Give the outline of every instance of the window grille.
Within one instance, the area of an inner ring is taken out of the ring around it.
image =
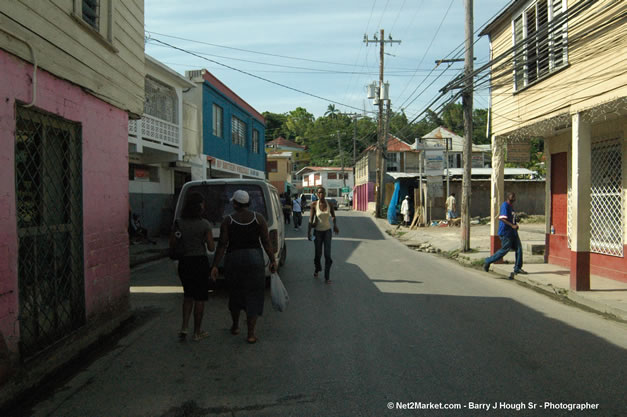
[[[252,152],[258,154],[259,152],[259,131],[255,129],[253,129],[252,140]]]
[[[222,138],[223,136],[223,109],[219,105],[213,104],[212,109],[212,115],[213,119],[212,123],[213,127],[212,130],[214,136]]]
[[[82,155],[80,126],[60,118],[19,106],[16,113],[15,144],[15,165],[18,244],[18,266],[20,349],[25,357],[31,356],[67,335],[85,323],[83,254],[82,203]]]
[[[82,0],[82,17],[85,22],[97,30],[99,29],[99,12],[100,7],[99,0]]]
[[[236,117],[234,115],[232,118],[232,143],[240,146],[245,147],[246,143],[246,132],[247,128],[245,123]]]
[[[566,63],[566,33],[567,15],[564,0],[538,0],[532,4],[521,13],[516,15],[512,22],[512,27],[514,42],[514,88],[519,90],[534,83],[543,77],[560,68]]]
[[[178,98],[175,89],[149,77],[145,77],[145,103],[144,110],[145,114],[155,117],[173,124],[178,124]]]
[[[616,139],[592,143],[591,165],[593,168],[591,174],[591,223],[590,248],[591,252],[615,256],[623,256],[623,209],[622,186],[622,154],[621,141]]]

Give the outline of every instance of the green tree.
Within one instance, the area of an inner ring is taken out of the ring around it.
[[[307,131],[313,124],[315,119],[313,114],[309,113],[304,107],[297,107],[296,109],[289,112],[287,116],[287,120],[284,124],[286,131],[288,132],[289,138],[301,144],[305,142],[305,135]]]
[[[488,115],[488,109],[474,109],[473,112],[473,144],[488,144],[492,141],[486,135],[486,131]]]
[[[266,126],[265,130],[266,142],[268,142],[282,136],[288,138],[288,132],[285,128],[285,123],[287,120],[287,115],[283,114],[268,112],[267,111],[262,113],[263,118],[264,117]]]
[[[334,104],[329,104],[327,108],[327,110],[324,114],[325,117],[328,117],[332,119],[336,119],[337,118],[339,113],[340,113],[338,109],[337,110]]]

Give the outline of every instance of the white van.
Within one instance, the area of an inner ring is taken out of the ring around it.
[[[287,253],[285,241],[285,225],[283,213],[277,189],[265,180],[239,179],[232,179],[222,179],[200,180],[188,182],[182,187],[176,207],[175,218],[179,218],[186,196],[192,192],[199,192],[205,199],[205,212],[202,216],[211,223],[213,236],[217,246],[220,231],[220,227],[224,219],[234,212],[230,199],[236,190],[245,190],[250,195],[250,205],[249,209],[263,215],[267,222],[270,239],[279,267],[285,264]],[[266,276],[270,276],[269,261],[264,250],[264,258],[266,265]],[[210,264],[213,259],[213,254],[210,254]]]

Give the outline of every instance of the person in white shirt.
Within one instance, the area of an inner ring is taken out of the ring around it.
[[[456,210],[456,204],[455,193],[451,193],[449,197],[447,198],[446,202],[447,216],[447,220],[453,219],[457,217]]]
[[[404,217],[403,216],[404,226],[408,226],[410,221],[409,216],[409,197],[407,194],[401,205],[401,213]]]
[[[302,208],[301,201],[298,197],[298,195],[293,195],[292,207],[294,223],[294,230],[300,230],[300,227],[302,223]]]

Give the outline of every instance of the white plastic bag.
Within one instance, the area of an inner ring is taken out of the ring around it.
[[[286,289],[283,284],[278,274],[276,272],[271,274],[271,295],[272,305],[275,310],[282,312],[286,309],[289,302],[289,296]]]

